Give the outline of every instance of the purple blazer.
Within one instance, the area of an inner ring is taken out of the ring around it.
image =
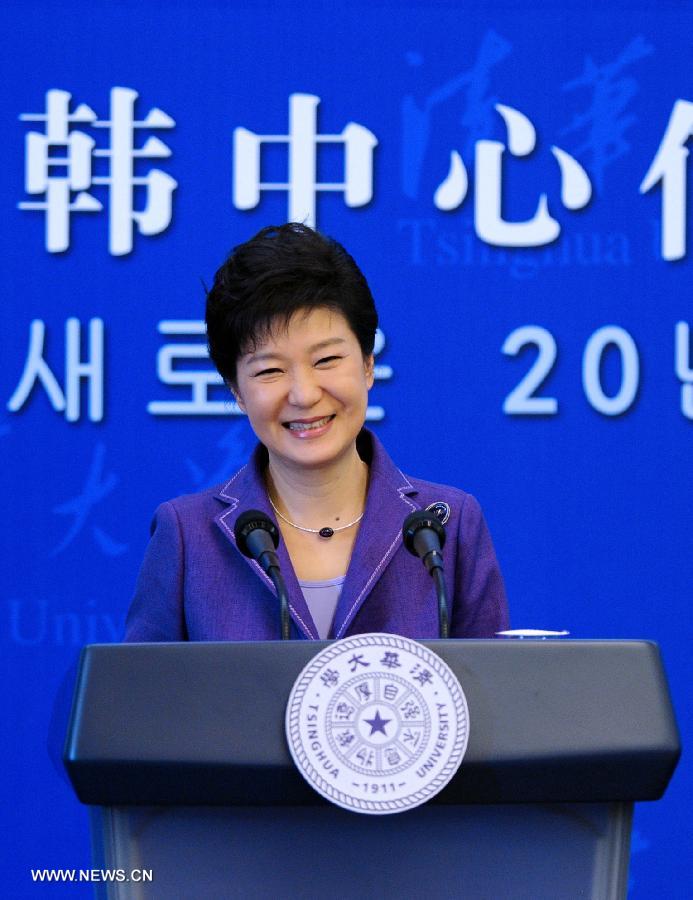
[[[441,500],[451,509],[444,552],[445,575],[450,603],[451,637],[487,638],[508,627],[507,603],[502,578],[487,527],[476,499],[460,490],[404,476],[396,467],[375,436],[364,430],[359,437],[359,450],[371,467],[366,505],[329,638],[372,632],[396,633],[416,640],[438,637],[438,609],[434,583],[421,561],[405,550],[401,535],[403,521],[410,512]],[[265,448],[259,444],[250,461],[223,486],[164,502],[156,511],[151,539],[142,565],[126,625],[125,641],[241,641],[278,639],[280,634],[278,601],[272,583],[258,564],[242,555],[235,542],[234,524],[238,515],[248,509],[259,509],[276,519],[268,501],[262,473],[267,459]],[[290,600],[293,639],[319,639],[285,547],[281,541],[278,553]]]

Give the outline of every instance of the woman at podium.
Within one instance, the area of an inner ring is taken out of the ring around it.
[[[447,538],[443,552],[451,637],[487,638],[508,627],[507,601],[492,542],[477,500],[462,490],[409,477],[401,473],[376,437],[364,427],[368,394],[374,379],[373,350],[378,317],[368,283],[353,259],[340,244],[298,223],[266,228],[233,251],[218,271],[207,299],[206,319],[210,355],[259,441],[246,465],[215,488],[167,501],[158,508],[126,624],[126,641],[270,640],[280,637],[276,591],[262,568],[238,549],[233,524],[246,510],[260,510],[276,524],[281,538],[277,552],[288,595],[292,639],[342,638],[356,633],[389,632],[420,640],[438,637],[439,613],[435,585],[425,566],[403,546],[402,523],[412,511],[427,509],[443,524]]]

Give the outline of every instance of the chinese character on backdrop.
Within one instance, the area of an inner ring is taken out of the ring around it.
[[[49,253],[60,253],[70,248],[70,222],[72,213],[99,213],[104,206],[91,190],[101,185],[108,187],[109,252],[118,257],[132,252],[134,225],[141,235],[151,236],[163,232],[171,222],[173,192],[177,186],[176,180],[161,169],[153,168],[144,175],[139,174],[138,160],[165,159],[171,155],[170,149],[157,137],[150,135],[141,147],[136,146],[136,133],[141,130],[172,129],[175,121],[158,108],[151,109],[143,121],[135,118],[135,107],[138,91],[116,86],[110,93],[110,116],[102,121],[85,102],[70,113],[72,95],[66,91],[54,89],[47,91],[45,113],[20,115],[22,121],[42,123],[45,131],[30,131],[26,137],[25,188],[28,194],[43,199],[19,202],[19,209],[45,212],[45,246]],[[102,157],[108,162],[106,175],[96,174],[96,163]],[[96,135],[106,134],[106,146],[97,143]],[[143,209],[135,209],[141,193],[144,197]]]
[[[289,126],[287,134],[257,134],[244,127],[237,127],[234,132],[233,201],[236,208],[243,210],[255,209],[263,191],[285,191],[288,195],[288,221],[300,222],[314,228],[316,224],[316,200],[318,192],[342,192],[346,205],[351,208],[362,207],[371,201],[373,192],[373,151],[378,142],[374,134],[363,126],[353,122],[348,123],[340,134],[319,134],[317,124],[317,109],[321,98],[312,94],[295,93],[289,97]],[[288,146],[287,179],[281,182],[269,182],[262,178],[261,148],[263,144],[284,143]],[[342,182],[318,182],[318,149],[321,144],[342,144],[344,149],[344,175]]]
[[[497,103],[494,107],[504,120],[508,135],[507,147],[501,141],[477,140],[475,146],[474,193],[474,224],[477,237],[490,245],[502,247],[534,247],[549,244],[557,238],[561,230],[560,224],[549,212],[547,194],[541,193],[534,217],[524,222],[509,222],[502,218],[503,195],[502,184],[504,156],[507,150],[514,157],[526,157],[533,151],[536,144],[536,132],[532,123],[522,112]],[[571,210],[582,209],[589,201],[592,193],[590,179],[577,160],[556,146],[552,146],[551,151],[559,166],[561,174],[561,199],[564,206]],[[468,175],[460,153],[454,149],[451,153],[449,173],[435,192],[434,203],[437,208],[446,211],[455,210],[465,201],[468,189]]]
[[[686,254],[687,242],[686,238],[687,224],[687,171],[689,152],[686,144],[693,135],[693,103],[680,99],[675,102],[667,128],[654,158],[640,186],[640,193],[646,193],[661,181],[662,189],[662,226],[661,253],[663,260],[674,261],[683,258]]]

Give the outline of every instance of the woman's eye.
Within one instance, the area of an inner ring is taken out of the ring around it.
[[[280,368],[268,368],[255,373],[254,377],[259,377],[267,375],[271,375],[276,374],[281,372]]]
[[[329,364],[342,358],[342,357],[335,355],[319,359],[316,364],[317,365]]]

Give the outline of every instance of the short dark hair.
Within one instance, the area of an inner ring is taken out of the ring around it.
[[[366,278],[342,245],[302,224],[289,223],[264,228],[248,241],[236,247],[216,273],[212,287],[207,294],[206,321],[210,357],[227,384],[235,385],[237,360],[244,354],[252,351],[269,333],[276,323],[287,324],[295,312],[326,308],[342,314],[359,342],[364,358],[372,354],[378,320],[377,312]]]

